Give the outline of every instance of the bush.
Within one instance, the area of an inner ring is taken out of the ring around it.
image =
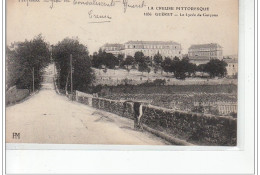
[[[154,85],[157,86],[165,85],[166,84],[166,80],[165,79],[161,80],[163,79],[155,79],[153,82]]]

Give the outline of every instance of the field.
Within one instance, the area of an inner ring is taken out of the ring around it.
[[[104,85],[108,85],[113,86],[128,83],[126,84],[131,84],[135,85],[140,84],[147,82],[151,82],[155,80],[156,79],[161,79],[166,81],[166,85],[192,85],[196,84],[205,85],[227,84],[237,84],[237,80],[235,79],[220,78],[211,79],[194,77],[196,78],[187,78],[184,80],[180,80],[173,77],[173,74],[159,71],[158,73],[150,72],[149,74],[146,72],[143,73],[138,71],[134,69],[129,72],[127,70],[123,69],[114,69],[116,70],[110,69],[94,69],[95,74],[96,76],[96,80],[95,85],[101,84]]]
[[[231,94],[211,94],[201,93],[203,94],[195,93],[171,94],[123,94],[125,93],[120,94],[116,93],[118,94],[113,94],[102,96],[105,98],[116,100],[127,100],[140,101],[148,103],[152,105],[158,106],[166,108],[179,110],[184,111],[189,111],[191,112],[196,110],[194,105],[196,102],[201,103],[206,103],[214,105],[214,104],[223,103],[235,103],[237,100],[236,96]]]
[[[118,70],[108,70],[105,72],[101,69],[95,69],[97,79],[96,83],[99,85],[94,88],[100,97],[116,100],[124,100],[141,101],[156,106],[172,109],[183,111],[209,113],[219,115],[217,110],[219,105],[225,105],[236,104],[237,100],[237,90],[236,79],[231,79],[221,78],[223,79],[188,78],[184,80],[178,80],[174,78],[172,74],[162,73],[164,74],[151,72],[150,74],[146,73],[142,73],[135,70],[128,72],[122,69]],[[166,85],[157,85],[152,82],[157,79],[166,80]]]

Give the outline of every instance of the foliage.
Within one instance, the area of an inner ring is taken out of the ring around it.
[[[176,57],[172,60],[169,58],[165,58],[165,59],[162,63],[162,67],[165,72],[170,72],[174,73],[174,76],[178,79],[184,79],[188,76],[191,76],[191,74],[195,74],[196,70],[197,69],[195,64],[189,63],[189,59],[187,58],[185,58],[181,60],[177,57]]]
[[[153,61],[150,57],[144,55],[142,51],[137,51],[133,57],[129,56],[124,60],[122,54],[116,57],[109,53],[104,52],[100,49],[98,54],[94,54],[92,63],[94,67],[99,68],[104,66],[110,68],[115,68],[116,65],[118,65],[122,68],[126,68],[128,72],[130,71],[129,66],[134,69],[137,65],[138,71],[151,73],[149,72],[154,71],[156,74],[160,70],[168,73],[171,72],[178,79],[184,79],[187,77],[195,76],[195,72],[204,72],[209,74],[211,78],[216,76],[223,77],[226,75],[226,68],[227,64],[223,61],[217,60],[211,60],[206,64],[202,64],[198,66],[195,64],[189,62],[189,58],[190,57],[186,56],[182,59],[175,56],[173,59],[167,56],[164,60],[162,56],[159,52],[153,57]]]
[[[149,68],[147,63],[144,61],[142,63],[141,61],[138,65],[138,71],[142,72],[142,73],[148,70],[148,68]]]
[[[167,73],[171,71],[172,61],[169,57],[166,57],[163,61],[161,65],[162,69],[166,72],[167,72]]]
[[[196,70],[200,72],[205,72],[205,70],[206,64],[201,64],[199,65],[198,65]]]
[[[155,65],[159,65],[160,66],[163,61],[163,59],[160,53],[158,52],[154,57],[154,61]]]
[[[163,79],[156,79],[153,81],[154,85],[158,86],[165,85],[166,84],[166,80],[165,79],[161,80]]]
[[[112,53],[107,53],[104,51],[103,51],[100,49],[98,53],[94,55],[93,56],[92,63],[93,67],[98,68],[100,68],[104,66],[110,69],[114,69],[116,65],[117,67],[121,61],[122,63],[123,58],[122,55],[119,55],[119,57],[115,57]]]
[[[129,70],[129,66],[134,64],[135,60],[132,56],[127,56],[126,58],[122,63],[122,65],[127,66],[127,70]]]
[[[74,39],[66,38],[60,42],[54,47],[53,54],[54,60],[57,68],[58,78],[59,85],[61,89],[65,89],[67,84],[68,89],[69,87],[70,89],[70,83],[68,83],[70,80],[70,55],[72,55],[72,63],[74,71],[73,74],[73,89],[75,90],[86,91],[87,87],[92,83],[95,77],[94,78],[94,73],[91,68],[91,63],[90,59],[88,55],[87,47],[82,44],[80,44],[78,40]]]
[[[137,63],[138,64],[143,63],[145,57],[143,53],[144,52],[137,51],[139,52],[136,52],[134,56],[136,64]]]
[[[210,77],[213,78],[217,76],[222,77],[224,77],[225,76],[227,72],[226,68],[227,64],[225,61],[216,59],[213,59],[209,61],[205,66],[204,71],[208,73],[209,73]]]
[[[14,50],[7,49],[7,56],[6,60],[7,74],[6,87],[7,89],[12,86],[16,85],[18,89],[26,89],[33,90],[33,69],[34,71],[34,88],[39,89],[41,85],[41,82],[43,78],[43,70],[50,62],[50,53],[48,44],[44,40],[43,35],[38,35],[30,41],[26,41],[19,43],[18,48]]]
[[[120,65],[122,64],[124,59],[124,55],[123,54],[119,54],[117,58],[118,58],[118,62],[119,62],[118,66],[122,66]]]

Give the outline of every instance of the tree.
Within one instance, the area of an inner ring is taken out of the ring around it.
[[[175,56],[172,61],[171,64],[170,69],[169,67],[170,71],[168,71],[174,73],[174,74],[176,78],[177,70],[177,69],[181,69],[178,67],[182,66],[178,63],[180,63],[180,59],[179,58]]]
[[[201,64],[197,66],[197,71],[201,72],[205,72],[205,68],[206,64]]]
[[[224,77],[225,76],[227,72],[226,68],[227,64],[225,61],[216,59],[213,59],[209,61],[205,66],[205,72],[209,73],[210,77],[213,78],[217,76],[222,77]]]
[[[197,65],[192,63],[188,63],[187,70],[189,76],[191,76],[191,74],[195,75],[197,69]]]
[[[15,51],[10,50],[7,46],[6,48],[6,89],[8,89],[13,86],[16,85],[16,81],[18,80],[20,76],[24,74],[24,68],[23,70],[20,64],[19,59],[20,58],[16,57]]]
[[[73,76],[73,90],[87,91],[87,89],[91,84],[95,78],[93,70],[91,68],[91,62],[88,54],[87,47],[80,43],[79,42],[79,41],[75,39],[66,38],[60,42],[54,47],[53,54],[54,59],[57,69],[59,84],[60,89],[65,89],[67,83],[69,87],[71,85],[69,84],[68,84],[70,69],[70,56],[72,53],[72,64],[74,69]],[[95,59],[96,55],[93,55],[93,60]]]
[[[151,73],[151,68],[149,66],[146,70],[148,74],[148,78],[149,76],[150,71]]]
[[[137,51],[139,52],[136,52],[134,56],[136,64],[137,63],[138,64],[144,61],[144,56],[143,52]]]
[[[163,71],[162,65],[163,59],[159,52],[154,56],[154,71],[156,74],[158,70],[161,69],[161,75]]]
[[[19,88],[33,90],[33,73],[34,75],[34,88],[39,89],[41,85],[43,78],[43,71],[46,66],[50,63],[50,53],[49,46],[44,40],[43,36],[39,35],[35,37],[30,41],[26,41],[19,43],[18,48],[14,51],[7,49],[7,88],[15,85]]]
[[[118,58],[116,57],[111,53],[105,53],[104,56],[104,65],[110,69],[114,69],[116,65],[120,64],[119,63]]]
[[[154,57],[154,61],[155,65],[161,66],[161,64],[163,61],[163,59],[160,53],[158,52]]]
[[[143,74],[143,72],[147,71],[149,67],[148,68],[148,64],[144,61],[142,63],[141,61],[138,65],[138,71],[142,72],[142,76]]]
[[[159,69],[158,66],[154,66],[154,70],[153,68],[155,75],[157,73]]]
[[[176,56],[173,58],[173,61],[177,62],[181,60]]]
[[[146,57],[145,55],[144,60],[148,65],[148,66],[152,67],[153,66],[153,62],[151,57],[147,56]]]
[[[190,57],[186,56],[180,61],[183,62],[183,66],[182,64],[185,73],[187,73],[190,78],[191,74],[195,74],[195,73],[197,69],[197,68],[196,64],[191,63],[189,62],[189,58]]]
[[[93,67],[98,68],[100,69],[104,63],[105,52],[103,52],[101,48],[100,48],[98,52],[98,53],[93,54],[92,65]]]
[[[127,56],[125,60],[123,61],[123,65],[126,65],[127,66],[127,70],[129,70],[130,72],[129,67],[129,66],[134,64],[135,60],[132,56]]]
[[[187,58],[181,60],[177,57],[175,57],[171,62],[171,60],[167,58],[163,64],[164,69],[168,72],[173,72],[175,77],[178,79],[185,79],[188,74],[189,76],[193,73],[195,73],[196,69],[196,65],[191,63],[189,63],[189,59],[185,59]]]
[[[124,57],[124,55],[122,54],[120,54],[117,56],[118,60],[118,65],[120,68],[122,61],[123,63]]]
[[[110,69],[114,69],[115,67],[115,66],[119,65],[119,61],[118,57],[116,57],[111,53],[106,53],[106,52],[101,50],[100,48],[98,52],[98,53],[93,55],[93,58],[92,63],[93,67],[98,68],[100,69],[103,65],[104,66]]]
[[[185,56],[181,59],[187,62],[189,62],[189,57],[187,56]]]
[[[173,73],[174,71],[174,76],[178,79],[184,79],[186,78],[186,74],[185,74],[187,71],[187,65],[188,63],[184,60],[179,61],[181,60],[179,60],[175,60],[177,61],[173,61],[173,64],[172,69],[174,66]]]
[[[202,76],[204,76],[204,74],[206,71],[205,70],[206,64],[201,64],[197,66],[196,71],[198,72],[202,72]]]
[[[163,71],[167,72],[168,75],[168,71],[169,73],[171,71],[172,61],[169,57],[166,57],[163,61],[161,65],[161,66],[163,70]]]

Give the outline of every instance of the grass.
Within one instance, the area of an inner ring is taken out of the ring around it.
[[[151,82],[155,80],[156,79],[165,79],[166,81],[166,85],[182,85],[207,84],[211,85],[222,84],[237,84],[237,80],[236,79],[232,79],[222,78],[221,79],[217,78],[212,79],[202,78],[197,77],[195,78],[190,77],[185,79],[186,80],[180,80],[173,77],[173,74],[169,73],[168,74],[164,72],[162,74],[161,71],[160,71],[156,73],[152,72],[149,73],[145,72],[144,73],[140,72],[135,69],[134,69],[129,72],[127,70],[123,69],[107,69],[106,72],[102,69],[94,69],[96,76],[96,81],[95,85],[99,84],[108,85],[112,85],[125,84],[125,79],[132,80],[127,82],[129,83],[127,84],[139,84],[147,82]]]

